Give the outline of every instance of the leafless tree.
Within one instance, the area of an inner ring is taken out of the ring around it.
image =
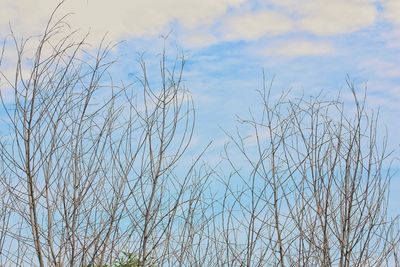
[[[364,98],[360,99],[352,83],[348,79],[348,85],[353,95],[355,110],[348,110],[339,98],[333,101],[327,101],[320,97],[289,99],[290,91],[283,94],[273,102],[270,87],[265,86],[260,92],[262,107],[259,118],[253,115],[247,120],[240,120],[241,128],[236,135],[228,134],[231,140],[225,151],[227,163],[232,171],[224,180],[226,185],[222,203],[223,209],[220,222],[222,248],[228,266],[390,266],[393,259],[393,250],[398,244],[398,230],[394,229],[396,221],[387,215],[389,184],[393,172],[388,161],[387,139],[378,137],[378,114],[366,110]]]
[[[166,63],[165,52],[160,57],[160,75],[150,81],[144,59],[140,59],[141,73],[135,84],[116,86],[109,71],[115,60],[109,60],[112,46],[102,43],[95,54],[86,51],[85,37],[77,42],[75,33],[69,31],[64,17],[58,18],[57,8],[52,15],[40,39],[32,59],[25,55],[27,41],[20,41],[12,34],[11,39],[17,52],[14,77],[3,71],[1,75],[3,88],[13,92],[11,101],[2,94],[3,112],[6,116],[1,125],[7,132],[1,141],[1,212],[0,260],[6,264],[49,266],[78,266],[87,265],[102,266],[114,262],[123,251],[134,254],[135,260],[142,266],[173,264],[186,260],[194,246],[197,227],[203,227],[205,220],[202,213],[200,199],[206,187],[210,172],[202,163],[197,166],[203,153],[194,158],[184,156],[192,138],[194,123],[194,109],[190,95],[182,83],[182,72],[185,60],[177,58],[170,69]]]
[[[0,266],[122,266],[171,266],[399,266],[399,235],[398,222],[387,214],[389,186],[392,175],[386,139],[379,136],[378,115],[366,109],[365,101],[349,81],[355,109],[350,111],[340,98],[331,101],[319,96],[311,98],[290,98],[287,91],[274,100],[270,86],[260,91],[261,111],[240,122],[236,135],[227,132],[230,142],[225,146],[223,161],[216,167],[211,167],[203,157],[208,145],[194,156],[187,154],[194,133],[195,111],[191,96],[183,81],[184,57],[178,57],[170,63],[164,50],[159,57],[158,75],[147,64],[143,56],[139,60],[140,71],[134,82],[128,84],[114,81],[112,50],[114,46],[103,41],[95,50],[86,43],[87,36],[80,39],[59,14],[61,3],[55,10],[37,44],[33,55],[29,55],[31,39],[20,40],[12,32],[3,48],[0,60],[0,98],[2,103],[0,149]],[[16,53],[12,72],[7,71],[11,66],[4,58],[4,52],[12,48]]]

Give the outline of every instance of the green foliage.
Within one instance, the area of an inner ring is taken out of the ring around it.
[[[136,256],[134,253],[128,252],[123,252],[123,255],[118,258],[113,264],[112,266],[115,267],[139,267],[141,266],[140,261]]]

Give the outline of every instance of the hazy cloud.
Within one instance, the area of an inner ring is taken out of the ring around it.
[[[232,16],[223,21],[221,29],[226,40],[254,40],[259,38],[265,35],[275,35],[288,33],[293,27],[293,22],[287,17],[281,14],[275,12],[265,11],[260,11],[258,12],[248,13]]]
[[[90,28],[93,36],[103,36],[107,31],[110,39],[122,39],[155,36],[169,31],[175,23],[179,24],[189,43],[197,45],[204,41],[211,44],[217,41],[236,40],[255,40],[265,35],[280,35],[295,31],[304,31],[319,35],[331,35],[351,32],[367,27],[375,22],[377,13],[376,2],[367,0],[306,0],[301,2],[293,0],[272,0],[262,4],[248,0],[168,0],[149,0],[145,1],[131,0],[110,1],[106,0],[69,0],[63,5],[62,12],[74,12],[69,21],[72,28],[81,28],[84,32]],[[0,29],[5,30],[10,22],[16,32],[26,35],[31,35],[39,33],[57,2],[53,0],[39,0],[35,1],[27,0],[3,0],[2,7],[0,11]],[[385,0],[384,5],[386,12],[386,17],[392,20],[400,21],[399,17],[400,2],[396,0]],[[248,8],[253,3],[258,3],[256,7]],[[199,32],[199,36],[193,36],[193,32]]]
[[[158,0],[146,0],[148,1],[128,0],[111,1],[105,0],[90,0],[86,1],[78,0],[67,0],[63,6],[61,13],[70,12],[74,13],[68,20],[72,28],[79,28],[86,32],[90,27],[93,36],[103,36],[106,31],[111,39],[115,39],[156,35],[160,34],[164,31],[169,31],[168,26],[172,23],[178,23],[188,29],[207,25],[211,23],[226,12],[228,8],[240,4],[243,0],[204,0],[200,1],[194,0],[172,0],[168,1]],[[15,1],[11,0],[3,1],[0,13],[0,29],[5,30],[10,22],[16,32],[26,35],[31,35],[39,33],[56,4],[55,0],[36,0],[38,1],[24,0]]]
[[[289,40],[291,41],[277,43],[270,47],[266,49],[266,54],[269,55],[285,57],[313,56],[330,54],[335,51],[334,47],[330,43],[324,42],[319,42],[304,40]]]
[[[324,35],[330,35],[334,34],[347,33],[358,30],[373,24],[376,18],[377,12],[374,3],[367,1],[329,1],[329,5],[326,1],[316,1],[311,4],[305,5],[305,16],[301,19],[300,24],[302,28],[315,34]]]
[[[400,1],[396,0],[383,0],[382,2],[384,10],[384,14],[385,18],[392,22],[396,24],[400,24]]]

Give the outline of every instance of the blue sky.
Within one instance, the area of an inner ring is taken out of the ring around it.
[[[268,81],[274,78],[273,89],[277,94],[283,89],[292,89],[293,95],[314,95],[322,91],[329,96],[336,96],[341,90],[345,100],[350,93],[346,86],[346,75],[350,76],[359,89],[368,88],[368,107],[381,109],[381,126],[387,126],[391,148],[399,150],[400,79],[400,0],[306,0],[302,1],[290,0],[149,0],[145,1],[127,0],[71,0],[66,2],[60,11],[74,13],[67,19],[73,29],[79,29],[83,35],[90,28],[89,42],[96,45],[106,32],[109,41],[126,41],[113,51],[121,60],[116,66],[121,79],[131,79],[130,73],[137,71],[137,53],[145,52],[145,59],[157,65],[156,58],[163,46],[161,35],[170,34],[167,43],[167,52],[172,58],[183,53],[186,57],[185,84],[192,91],[197,111],[197,128],[194,145],[201,146],[214,139],[214,146],[211,151],[216,159],[225,137],[220,128],[234,131],[236,115],[246,117],[250,108],[255,110],[259,102],[256,91],[262,87],[262,69]],[[3,38],[8,34],[10,24],[17,35],[27,37],[40,33],[51,11],[57,2],[53,0],[1,0],[0,17],[0,34]],[[400,193],[400,183],[397,177],[393,184],[392,194]],[[6,54],[4,59],[12,61],[13,56]]]

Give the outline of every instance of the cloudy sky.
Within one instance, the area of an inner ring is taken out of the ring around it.
[[[65,2],[61,9],[63,13],[71,12],[68,21],[72,29],[80,29],[83,34],[90,29],[90,42],[96,45],[106,32],[109,41],[126,41],[116,49],[116,54],[121,55],[121,70],[126,70],[137,63],[137,53],[146,52],[150,57],[160,52],[163,46],[162,36],[169,34],[167,51],[173,55],[184,53],[188,59],[185,75],[186,85],[193,93],[197,111],[197,144],[206,143],[208,139],[223,140],[221,128],[234,130],[235,115],[246,117],[249,109],[259,104],[255,90],[262,87],[262,69],[269,81],[274,77],[274,87],[278,93],[281,89],[292,89],[294,94],[314,95],[322,90],[329,95],[337,95],[341,89],[346,95],[346,75],[349,75],[359,89],[368,88],[368,103],[370,108],[381,108],[381,123],[388,127],[391,148],[399,148],[400,137],[400,63],[400,0],[394,0],[223,0],[70,0]],[[16,35],[26,37],[41,33],[51,11],[58,3],[54,0],[0,0],[0,32],[3,38],[8,34],[11,26]],[[119,74],[129,80],[130,70]]]

